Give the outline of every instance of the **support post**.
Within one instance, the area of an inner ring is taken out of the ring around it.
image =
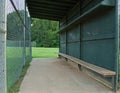
[[[115,52],[115,65],[114,69],[116,73],[116,75],[114,79],[113,87],[115,92],[116,93],[118,89],[118,70],[119,66],[118,68],[119,64],[119,60],[120,62],[119,57],[119,45],[120,47],[119,40],[119,32],[120,34],[119,29],[120,29],[119,26],[119,20],[118,11],[119,13],[118,6],[119,8],[118,3],[119,0],[115,0],[115,36],[116,34],[115,39],[115,47],[116,45]]]
[[[26,28],[24,27],[23,35],[24,33],[23,42],[23,65],[25,65],[26,61]],[[25,8],[24,17],[24,24],[26,24],[26,3],[25,1],[24,10]]]
[[[6,0],[0,0],[0,93],[7,93],[6,82]]]

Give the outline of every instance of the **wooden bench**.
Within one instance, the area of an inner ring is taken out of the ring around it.
[[[112,90],[114,87],[114,78],[116,74],[116,72],[103,68],[92,64],[86,62],[82,60],[76,58],[62,53],[58,53],[58,55],[70,60],[73,62],[74,62],[80,65],[80,68],[82,66],[95,72],[105,77],[112,77]]]

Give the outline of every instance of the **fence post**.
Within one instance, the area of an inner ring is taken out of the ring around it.
[[[23,32],[24,36],[23,43],[24,41],[23,48],[23,58],[24,62],[23,65],[25,65],[26,61],[26,28],[24,26],[24,34]],[[26,26],[26,2],[24,1],[25,2],[24,7],[25,10],[24,15],[24,23]]]
[[[7,93],[7,89],[6,86],[7,88],[6,83],[6,11],[5,13],[6,9],[6,0],[0,0],[0,93]]]

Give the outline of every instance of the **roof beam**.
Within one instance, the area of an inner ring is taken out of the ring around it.
[[[50,17],[40,16],[34,16],[36,15],[30,17],[34,18],[45,19],[47,19],[56,21],[60,21],[60,19],[54,17]]]
[[[62,7],[53,5],[55,6],[49,5],[47,5],[47,6],[43,4],[39,3],[34,3],[36,2],[32,3],[29,2],[28,5],[28,7],[34,7],[34,6],[39,8],[40,7],[48,9],[58,10],[62,10],[65,11],[63,10],[68,10],[68,7]]]
[[[54,2],[67,3],[75,3],[79,0],[39,0],[43,2],[46,1],[44,2],[49,2],[53,1]],[[32,0],[35,1],[39,1],[37,0]]]
[[[49,0],[32,0],[30,1],[31,3],[41,3],[41,4],[51,5],[52,6],[52,5],[54,6],[54,5],[63,7],[62,6],[66,6],[67,7],[73,6],[75,3],[70,3],[69,1],[68,3],[62,2],[61,1],[60,2],[59,1],[53,1],[53,0],[50,1]],[[29,2],[29,1],[28,2]]]
[[[29,14],[33,15],[46,16],[55,17],[60,18],[64,17],[63,16],[51,14],[45,13],[38,12],[40,13],[36,12],[32,12]]]
[[[39,9],[31,8],[33,9],[29,9],[32,13],[33,11],[37,13],[41,12],[42,13],[52,14],[55,15],[64,16],[65,15],[65,11],[64,14],[62,11],[62,14],[60,10],[59,12],[57,11],[58,12],[52,11],[51,11]]]
[[[67,10],[62,11],[64,10],[54,9],[43,7],[31,6],[33,7],[28,7],[29,9],[42,10],[47,11],[58,12],[65,13]]]

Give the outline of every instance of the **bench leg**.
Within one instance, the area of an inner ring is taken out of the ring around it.
[[[112,87],[114,90],[114,76],[112,76]]]
[[[60,54],[59,56],[58,54],[58,58],[61,58]]]
[[[81,66],[82,65],[78,64],[79,70],[82,71]]]
[[[69,61],[67,60],[69,59],[65,58],[66,61]]]

